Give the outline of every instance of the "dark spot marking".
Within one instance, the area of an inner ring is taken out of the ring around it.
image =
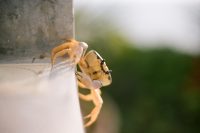
[[[103,65],[99,65],[101,66],[101,70],[106,74],[106,72],[103,67]]]
[[[44,54],[43,54],[39,56],[39,59],[43,59],[47,56]]]
[[[101,59],[97,53],[96,51],[94,52],[97,58],[97,59]]]
[[[82,81],[78,78],[76,79],[80,82]]]
[[[74,73],[81,78],[83,78],[82,75],[81,76],[78,72]]]
[[[111,80],[111,78],[112,77],[108,76],[108,80]]]
[[[61,57],[65,58],[69,58],[70,57],[68,53],[65,54]]]
[[[102,60],[101,61],[101,65],[103,65],[105,61],[104,59]]]
[[[99,72],[95,71],[94,70],[93,75],[95,75]]]
[[[89,64],[85,59],[86,67],[89,68]]]
[[[106,71],[105,74],[110,74],[110,72],[108,71]]]

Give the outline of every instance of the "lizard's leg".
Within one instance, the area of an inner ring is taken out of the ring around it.
[[[85,125],[85,127],[87,127],[94,123],[96,120],[100,112],[103,102],[102,98],[101,97],[101,92],[99,88],[101,88],[102,85],[101,85],[100,81],[96,80],[91,80],[91,78],[85,74],[80,72],[77,72],[76,75],[77,75],[78,83],[81,88],[86,88],[90,89],[90,94],[86,95],[80,94],[79,92],[79,97],[84,100],[87,101],[93,101],[93,102],[95,106],[93,110],[92,110],[90,114],[84,117],[85,119],[90,118],[90,119]]]
[[[87,127],[94,123],[96,120],[97,119],[102,107],[103,101],[100,94],[101,94],[100,90],[98,89],[94,89],[96,90],[91,90],[91,93],[89,98],[91,98],[95,106],[93,110],[92,109],[91,113],[84,117],[85,119],[90,118],[90,119],[85,125],[85,127]]]

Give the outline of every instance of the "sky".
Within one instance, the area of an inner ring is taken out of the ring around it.
[[[142,48],[168,47],[179,51],[188,53],[193,54],[200,54],[200,0],[75,0],[74,3],[75,7],[75,11],[79,9],[85,10],[93,15],[105,16],[111,20],[130,41],[136,42],[136,46]]]

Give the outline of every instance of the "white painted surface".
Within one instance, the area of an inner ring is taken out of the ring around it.
[[[0,133],[83,133],[83,127],[82,120],[78,98],[77,92],[77,88],[74,71],[74,68],[64,66],[63,68],[59,67],[55,67],[51,72],[49,64],[1,64],[0,67],[0,128]]]

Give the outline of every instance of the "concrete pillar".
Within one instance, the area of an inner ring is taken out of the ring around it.
[[[29,59],[34,56],[41,54],[50,52],[51,48],[55,46],[69,38],[72,38],[74,33],[73,20],[73,4],[72,0],[0,0],[0,59],[2,60],[6,57],[10,59],[14,58],[15,60],[20,58],[25,59]]]
[[[38,59],[33,63],[32,62],[33,57],[38,57],[44,53],[48,55],[52,48],[68,39],[73,37],[74,32],[73,21],[73,4],[72,0],[0,0],[0,109],[1,107],[0,116],[0,132],[5,133],[82,133],[84,132],[77,91],[77,85],[74,72],[76,67],[71,67],[66,64],[60,63],[51,71],[50,58]]]

